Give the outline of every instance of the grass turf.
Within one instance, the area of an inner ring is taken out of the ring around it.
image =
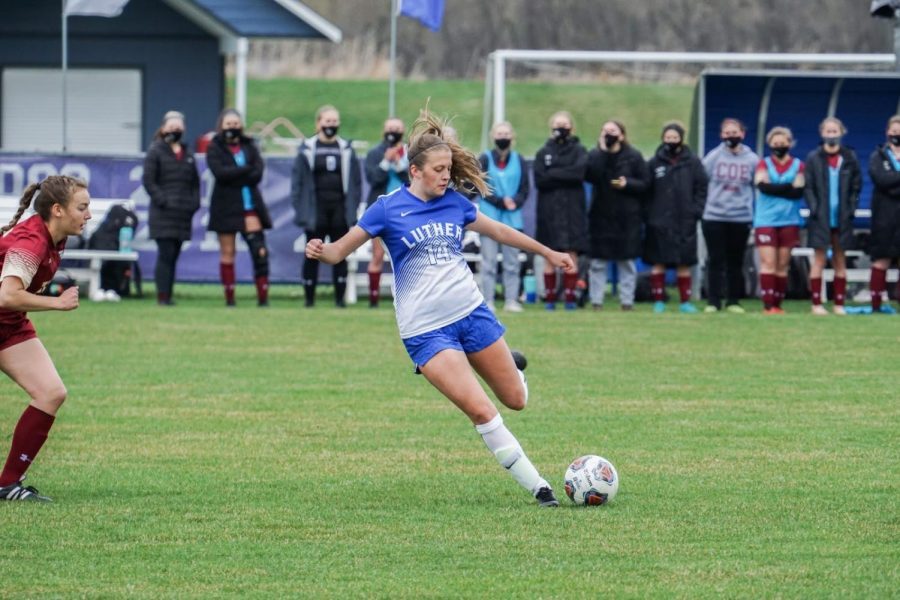
[[[569,461],[584,453],[600,453],[614,462],[622,479],[618,498],[607,507],[541,509],[496,463],[465,418],[410,368],[388,306],[374,312],[360,304],[340,312],[326,300],[305,311],[290,287],[275,287],[271,309],[256,309],[250,287],[239,287],[239,307],[225,309],[217,286],[179,286],[174,309],[156,307],[150,298],[113,304],[84,303],[75,313],[37,313],[32,316],[71,393],[28,481],[55,499],[53,505],[0,504],[0,595],[56,597],[221,597],[225,596],[532,597],[896,597],[900,581],[898,533],[899,319],[895,317],[812,318],[805,303],[788,303],[788,316],[744,315],[653,315],[646,305],[629,314],[613,310],[546,313],[536,306],[519,315],[502,315],[510,344],[528,353],[531,403],[523,413],[501,412],[535,464],[562,495],[562,475]],[[26,397],[9,380],[0,381],[3,454]]]

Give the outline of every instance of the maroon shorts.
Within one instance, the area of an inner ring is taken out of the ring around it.
[[[800,227],[795,225],[793,226],[769,227],[757,227],[754,232],[755,243],[757,247],[793,248],[798,246],[800,241]]]
[[[38,337],[36,331],[30,320],[26,319],[20,323],[10,325],[6,324],[0,324],[0,351],[33,338]]]

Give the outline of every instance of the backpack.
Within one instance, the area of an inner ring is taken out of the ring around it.
[[[123,228],[131,228],[129,240],[138,226],[138,217],[133,211],[121,204],[111,206],[104,219],[90,237],[88,241],[88,248],[92,249],[117,251],[120,247],[120,238]],[[101,268],[100,287],[105,290],[114,290],[122,297],[131,295],[131,282],[135,283],[137,296],[141,296],[141,276],[139,267],[137,262],[131,263],[120,261],[105,261]]]

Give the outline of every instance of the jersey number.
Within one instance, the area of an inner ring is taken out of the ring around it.
[[[448,243],[446,242],[438,242],[428,245],[427,247],[430,263],[435,266],[440,262],[449,262],[452,260]]]

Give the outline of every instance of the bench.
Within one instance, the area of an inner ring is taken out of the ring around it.
[[[79,282],[86,282],[88,286],[88,298],[93,297],[96,291],[100,289],[100,271],[104,261],[117,261],[134,262],[138,260],[138,253],[134,250],[126,252],[89,249],[77,249],[73,248],[64,250],[61,256],[63,263],[63,269]],[[128,203],[128,199],[102,199],[92,198],[90,204],[91,218],[86,225],[83,237],[87,239],[104,219],[106,214],[113,205]],[[11,220],[18,208],[20,198],[15,196],[0,195],[0,226],[4,226]],[[64,265],[67,260],[85,260],[89,261],[88,267],[72,267]],[[28,209],[22,217],[20,221],[34,214],[33,209]]]

